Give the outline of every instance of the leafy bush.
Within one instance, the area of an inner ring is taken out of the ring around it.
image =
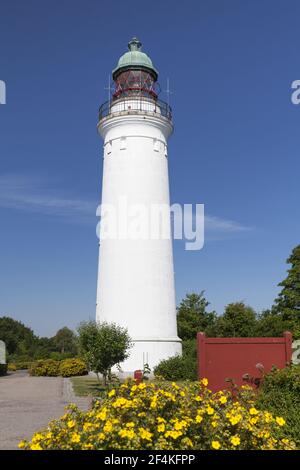
[[[50,359],[45,359],[47,360],[39,360],[32,363],[30,368],[28,373],[32,376],[58,376],[59,374],[59,369],[60,363],[61,362]]]
[[[188,340],[183,342],[183,353],[182,357],[178,356],[174,356],[162,361],[154,368],[154,372],[156,376],[160,376],[166,380],[176,381],[181,380],[197,380],[197,355],[196,340]]]
[[[33,361],[17,361],[14,363],[16,366],[17,370],[21,370],[30,369]]]
[[[51,359],[58,361],[62,361],[62,360],[74,358],[74,354],[67,352],[62,353],[58,352],[51,352],[48,358]]]
[[[77,358],[73,358],[71,359],[66,359],[62,361],[61,362],[59,368],[59,375],[65,377],[80,376],[88,374],[88,371],[85,364],[81,359]]]
[[[286,427],[288,433],[296,443],[298,448],[300,448],[300,365],[292,365],[284,369],[275,369],[265,376],[258,394],[257,404],[260,408],[269,410],[273,413],[277,415],[283,416],[287,423]]]
[[[17,370],[17,368],[16,364],[12,363],[9,363],[7,369],[8,371],[13,372]]]
[[[0,364],[0,376],[6,375],[7,371],[7,364]]]
[[[77,358],[72,358],[61,361],[56,361],[52,359],[40,360],[33,362],[29,370],[29,374],[32,376],[58,376],[69,377],[73,376],[86,375],[88,372],[85,363],[81,359]]]
[[[103,400],[96,401],[92,409],[84,413],[74,405],[69,406],[70,411],[59,419],[51,422],[45,430],[34,434],[30,442],[24,441],[19,444],[20,448],[35,450],[57,449],[62,450],[79,450],[92,449],[96,450],[113,449],[140,450],[144,449],[159,450],[207,450],[260,449],[264,450],[275,449],[291,449],[295,446],[286,438],[284,418],[274,417],[268,412],[260,411],[253,406],[253,401],[245,398],[242,402],[232,398],[230,392],[213,394],[206,388],[207,382],[205,378],[202,381],[177,385],[176,383],[140,383],[128,382],[115,389],[111,390]]]

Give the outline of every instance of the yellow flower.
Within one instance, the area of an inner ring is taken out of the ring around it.
[[[281,417],[276,417],[276,423],[280,426],[284,426],[286,424],[285,420]]]
[[[204,387],[208,386],[208,382],[207,378],[203,378],[201,381],[202,385],[206,386]]]
[[[272,422],[273,418],[271,413],[267,412],[266,411],[264,415],[265,419],[265,422],[268,423]]]
[[[181,430],[183,428],[187,426],[187,422],[183,420],[181,421],[179,421],[175,423],[174,428],[176,430]]]
[[[152,435],[153,434],[145,429],[146,428],[140,427],[139,429],[140,437],[143,439],[151,441]]]
[[[100,421],[105,421],[106,419],[106,409],[104,408],[103,410],[96,414],[96,419],[100,419]]]
[[[254,407],[251,407],[249,410],[249,414],[252,415],[256,415],[260,412]]]
[[[197,415],[195,419],[196,424],[197,423],[201,423],[203,419],[204,418],[200,415]]]
[[[103,433],[99,433],[97,436],[99,440],[105,440],[105,434]]]
[[[194,401],[200,402],[198,401],[203,401],[202,397],[198,395],[194,398],[196,400]]]
[[[93,445],[90,443],[86,443],[88,444],[84,444],[83,447],[84,449],[89,450],[93,449]]]
[[[160,432],[164,432],[165,430],[165,424],[163,423],[159,424],[157,427],[157,431]]]
[[[159,423],[165,423],[166,422],[164,418],[160,417],[157,417],[158,424]]]
[[[167,437],[171,437],[175,440],[176,439],[182,435],[182,432],[180,431],[167,431],[165,434],[166,439]]]
[[[128,422],[127,424],[126,422],[126,427],[131,428],[135,426],[135,423],[133,422]]]
[[[221,404],[225,404],[227,401],[227,399],[224,395],[220,397],[219,401]]]
[[[25,447],[26,443],[23,441],[21,441],[18,445],[19,448],[21,449]]]
[[[251,425],[255,425],[258,421],[258,417],[254,417],[249,420],[249,421]]]
[[[76,443],[80,442],[80,435],[77,433],[73,433],[71,437],[71,441],[72,443]]]
[[[232,425],[236,425],[237,424],[241,421],[242,417],[239,413],[238,415],[236,415],[229,417],[229,420]]]
[[[107,433],[111,432],[113,427],[111,421],[107,421],[105,424],[104,428],[103,429],[104,432],[109,432]]]
[[[86,433],[91,427],[92,429],[93,425],[93,424],[89,422],[85,423],[84,422],[83,429]]]
[[[210,415],[214,414],[214,409],[212,407],[208,406],[206,410],[207,414]]]
[[[230,442],[231,442],[233,446],[237,446],[239,445],[241,441],[240,442],[240,437],[236,435],[234,436],[232,436],[230,440]]]
[[[30,450],[34,450],[39,451],[37,450],[42,450],[42,446],[41,448],[40,444],[31,444],[30,449]]]
[[[133,392],[137,390],[137,385],[133,385],[131,388],[132,393]]]
[[[68,429],[69,427],[70,429],[74,427],[75,427],[76,424],[74,420],[71,420],[67,422]]]
[[[142,390],[146,388],[146,384],[142,382],[138,385],[138,387],[141,391]]]
[[[217,450],[220,449],[221,445],[219,441],[215,440],[213,441],[212,441],[211,445],[213,449]]]
[[[185,397],[185,395],[186,395],[184,391],[180,391],[180,395],[183,397]]]
[[[112,389],[108,394],[109,397],[111,397],[115,395],[116,393],[115,389]]]
[[[212,421],[211,424],[214,428],[218,426],[218,425],[217,421]]]
[[[119,434],[119,436],[123,438],[127,438],[131,439],[136,436],[135,435],[134,431],[131,429],[123,429],[125,430],[120,430],[118,434]]]

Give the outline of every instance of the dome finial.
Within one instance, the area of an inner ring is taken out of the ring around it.
[[[142,44],[138,39],[137,37],[133,37],[129,43],[128,42],[128,47],[130,51],[139,51],[141,48]]]

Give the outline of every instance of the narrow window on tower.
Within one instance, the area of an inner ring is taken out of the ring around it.
[[[121,137],[120,146],[120,150],[125,150],[126,148],[126,137]]]
[[[108,143],[107,141],[106,148],[106,153],[107,155],[111,154],[112,150],[112,144],[110,140]]]
[[[160,141],[158,139],[154,139],[153,141],[154,147],[154,151],[159,152],[160,150]]]

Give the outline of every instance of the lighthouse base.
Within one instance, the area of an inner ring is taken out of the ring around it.
[[[143,370],[145,364],[148,364],[151,370],[152,376],[154,367],[158,365],[161,361],[173,356],[182,354],[182,343],[180,338],[174,337],[175,338],[159,339],[133,339],[133,345],[130,351],[130,355],[127,360],[120,364],[121,368],[121,371],[113,370],[113,372],[118,374],[120,378],[132,377],[135,370]]]

